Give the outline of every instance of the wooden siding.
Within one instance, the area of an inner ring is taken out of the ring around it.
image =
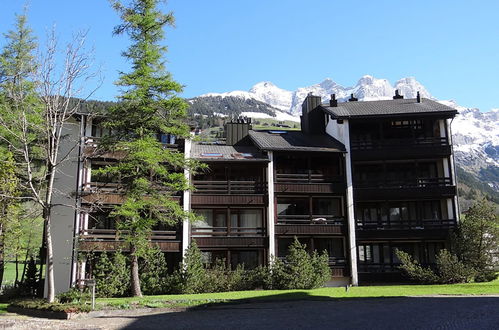
[[[332,276],[333,278],[338,277],[344,277],[349,276],[349,272],[347,268],[345,267],[332,267],[331,270]]]
[[[343,230],[344,226],[340,225],[320,225],[316,224],[310,225],[285,225],[275,224],[275,231],[276,235],[291,235],[314,234],[343,234]]]
[[[267,200],[264,195],[199,195],[193,194],[191,198],[191,204],[194,205],[265,205]]]
[[[227,237],[223,238],[213,237],[193,237],[199,247],[242,247],[246,248],[253,247],[266,247],[268,244],[268,238],[264,237]]]

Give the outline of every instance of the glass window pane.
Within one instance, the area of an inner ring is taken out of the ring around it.
[[[314,248],[321,254],[324,250],[328,253],[329,257],[338,258],[344,258],[343,239],[339,238],[314,238]]]
[[[277,211],[278,215],[309,215],[309,200],[306,198],[277,198]]]
[[[313,198],[313,215],[325,215],[338,217],[342,215],[341,210],[341,199],[337,198]]]

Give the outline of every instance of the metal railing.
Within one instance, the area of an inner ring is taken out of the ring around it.
[[[201,194],[261,194],[265,193],[266,183],[258,181],[229,181],[231,180],[224,181],[212,181],[194,180],[193,183],[195,189],[194,193]]]
[[[341,176],[329,175],[325,174],[315,173],[310,172],[308,173],[276,173],[276,182],[279,183],[328,183],[339,182],[342,180]]]
[[[277,215],[277,224],[294,224],[292,225],[300,224],[308,224],[306,225],[315,224],[341,225],[345,224],[345,217],[339,217],[324,215]]]
[[[85,240],[91,240],[114,241],[121,240],[119,236],[116,229],[84,229],[80,231],[80,239]],[[173,231],[153,230],[149,238],[151,240],[174,240],[178,239],[177,235],[177,231]],[[128,232],[126,231],[120,231],[120,233],[125,234]]]
[[[351,140],[351,150],[368,150],[372,149],[393,148],[411,146],[419,146],[423,147],[428,146],[448,146],[448,141],[447,137],[422,137],[418,138],[389,139],[389,138],[377,140]]]
[[[215,236],[217,237],[226,236],[231,237],[237,236],[235,237],[248,236],[265,236],[265,227],[192,227],[191,232],[192,236],[196,236],[211,237]]]
[[[406,188],[431,187],[448,186],[452,185],[452,179],[449,177],[438,177],[434,178],[424,177],[425,178],[402,179],[382,179],[360,180],[354,180],[354,188]]]
[[[357,220],[356,222],[358,230],[369,230],[402,229],[428,229],[451,228],[456,225],[456,219],[412,219],[410,220],[376,221],[369,221]]]

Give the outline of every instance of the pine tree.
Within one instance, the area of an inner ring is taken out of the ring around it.
[[[108,166],[101,172],[121,178],[124,202],[115,208],[111,215],[120,219],[117,225],[118,232],[130,246],[131,288],[132,296],[141,296],[138,258],[146,255],[151,246],[148,241],[153,226],[159,223],[174,224],[194,215],[183,211],[182,207],[171,196],[190,187],[183,172],[185,167],[194,169],[195,164],[185,160],[183,153],[163,147],[156,137],[158,133],[174,135],[178,137],[188,137],[189,129],[186,123],[186,102],[177,95],[182,89],[182,85],[174,81],[170,73],[166,71],[162,58],[167,49],[159,43],[164,37],[163,27],[174,25],[173,13],[163,14],[158,8],[160,0],[133,0],[128,7],[119,1],[112,1],[113,8],[120,14],[122,23],[115,28],[114,34],[126,34],[132,39],[132,45],[122,54],[132,62],[132,70],[128,73],[122,72],[117,83],[122,89],[118,105],[111,109],[105,125],[112,129],[113,135],[103,141],[101,149],[119,151],[125,155],[117,164]]]

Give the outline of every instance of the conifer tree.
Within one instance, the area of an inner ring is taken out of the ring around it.
[[[118,98],[119,104],[110,111],[105,125],[112,130],[113,134],[102,142],[101,149],[118,151],[125,156],[117,163],[101,170],[102,174],[108,174],[120,178],[124,200],[110,215],[119,219],[117,223],[118,233],[130,246],[131,288],[132,296],[141,296],[138,258],[145,256],[151,247],[148,239],[154,226],[159,223],[174,224],[194,215],[185,212],[176,200],[171,198],[173,194],[190,188],[183,172],[185,167],[194,169],[195,163],[184,160],[184,154],[175,150],[166,148],[157,140],[157,134],[174,134],[177,138],[189,136],[189,129],[185,121],[187,104],[177,94],[182,91],[182,85],[174,81],[170,73],[166,71],[163,58],[166,48],[160,44],[164,37],[164,26],[174,26],[173,13],[163,14],[159,8],[160,0],[133,0],[126,5],[120,1],[111,1],[113,7],[121,17],[122,23],[115,28],[114,34],[127,34],[133,42],[123,54],[132,64],[131,72],[126,73],[122,72],[117,83],[122,91]]]

